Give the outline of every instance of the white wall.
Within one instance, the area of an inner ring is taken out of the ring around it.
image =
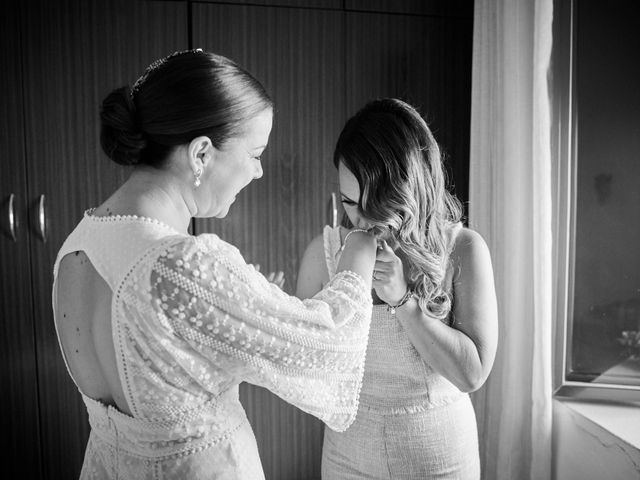
[[[606,429],[584,416],[564,401],[553,400],[553,430],[554,452],[553,479],[558,480],[640,480],[640,450],[629,443],[614,435]],[[635,420],[631,416],[630,421],[638,423],[636,415]],[[640,424],[629,427],[636,428],[640,431]]]

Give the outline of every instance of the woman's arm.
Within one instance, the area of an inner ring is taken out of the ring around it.
[[[310,298],[320,291],[329,280],[329,276],[325,254],[323,235],[319,235],[309,244],[303,256],[297,279],[296,297],[303,299]],[[371,249],[377,244],[377,240],[371,235],[357,230],[349,234],[349,239],[344,245],[336,270],[336,274],[346,270],[355,272],[364,277],[367,282],[371,283],[370,271]]]
[[[457,236],[452,256],[452,262],[456,273],[453,279],[453,321],[451,327],[423,313],[414,298],[396,310],[396,315],[408,333],[410,340],[425,362],[463,391],[470,392],[480,388],[488,376],[493,364],[497,346],[498,330],[497,306],[490,254],[487,245],[479,234],[469,229],[463,229]]]
[[[375,258],[375,239],[365,234],[353,235],[344,251],[351,249],[346,267],[332,278],[313,298],[302,300],[289,296],[246,263],[238,251],[215,236],[203,234],[196,238],[179,239],[163,247],[150,266],[149,286],[131,294],[143,295],[159,320],[151,325],[145,325],[158,348],[166,348],[186,376],[184,380],[189,376],[216,395],[221,383],[231,378],[263,386],[287,401],[318,417],[335,430],[344,430],[355,418],[361,385],[371,312],[370,280]]]
[[[329,281],[329,277],[325,257],[323,236],[319,235],[313,239],[307,247],[302,258],[297,278],[296,291],[296,297],[303,299],[311,298],[321,290],[323,286]]]

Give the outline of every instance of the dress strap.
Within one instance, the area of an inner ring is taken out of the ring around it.
[[[96,270],[107,283],[111,289],[115,290],[124,276],[139,257],[155,243],[159,240],[168,236],[179,235],[177,231],[168,226],[156,221],[142,217],[130,216],[95,217],[91,210],[87,210],[83,218],[74,230],[67,238],[58,253],[54,266],[54,279],[56,278],[61,260],[68,254],[82,250],[87,256]]]
[[[337,269],[337,265],[340,257],[340,250],[342,245],[340,231],[340,226],[332,227],[328,225],[324,227],[323,234],[323,240],[325,257],[329,279],[335,275]]]
[[[86,215],[66,239],[58,252],[56,260],[54,264],[54,281],[57,277],[60,264],[64,257],[72,253],[81,251],[86,254],[93,266],[99,274],[107,283],[112,290],[114,289],[116,280],[112,271],[108,268],[109,260],[99,253],[102,249],[100,244],[111,242],[100,234],[105,232],[97,232],[95,227]]]

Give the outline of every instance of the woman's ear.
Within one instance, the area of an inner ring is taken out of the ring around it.
[[[204,171],[212,158],[214,147],[209,137],[205,136],[200,136],[193,139],[188,146],[188,154],[189,164],[193,172]]]

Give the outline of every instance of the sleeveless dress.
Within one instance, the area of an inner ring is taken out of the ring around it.
[[[425,363],[411,343],[402,325],[387,309],[387,304],[374,305],[366,357],[364,378],[356,420],[345,433],[338,433],[325,429],[322,464],[322,480],[381,479],[453,479],[476,480],[480,478],[478,440],[475,414],[469,397]],[[323,233],[326,261],[330,277],[335,271],[341,247],[340,227],[333,228],[326,226]],[[458,224],[452,229],[450,246],[462,225]]]
[[[156,220],[133,216],[93,217],[90,210],[63,244],[54,267],[53,305],[56,312],[57,273],[61,259],[70,252],[83,251],[112,290],[112,338],[115,349],[119,376],[132,416],[83,395],[91,428],[80,479],[264,479],[255,439],[238,397],[238,385],[242,380],[263,386],[337,430],[345,430],[355,418],[361,386],[371,310],[371,298],[362,278],[353,272],[340,272],[314,298],[303,301],[290,297],[244,261],[237,249],[211,233],[195,236],[183,235]]]

